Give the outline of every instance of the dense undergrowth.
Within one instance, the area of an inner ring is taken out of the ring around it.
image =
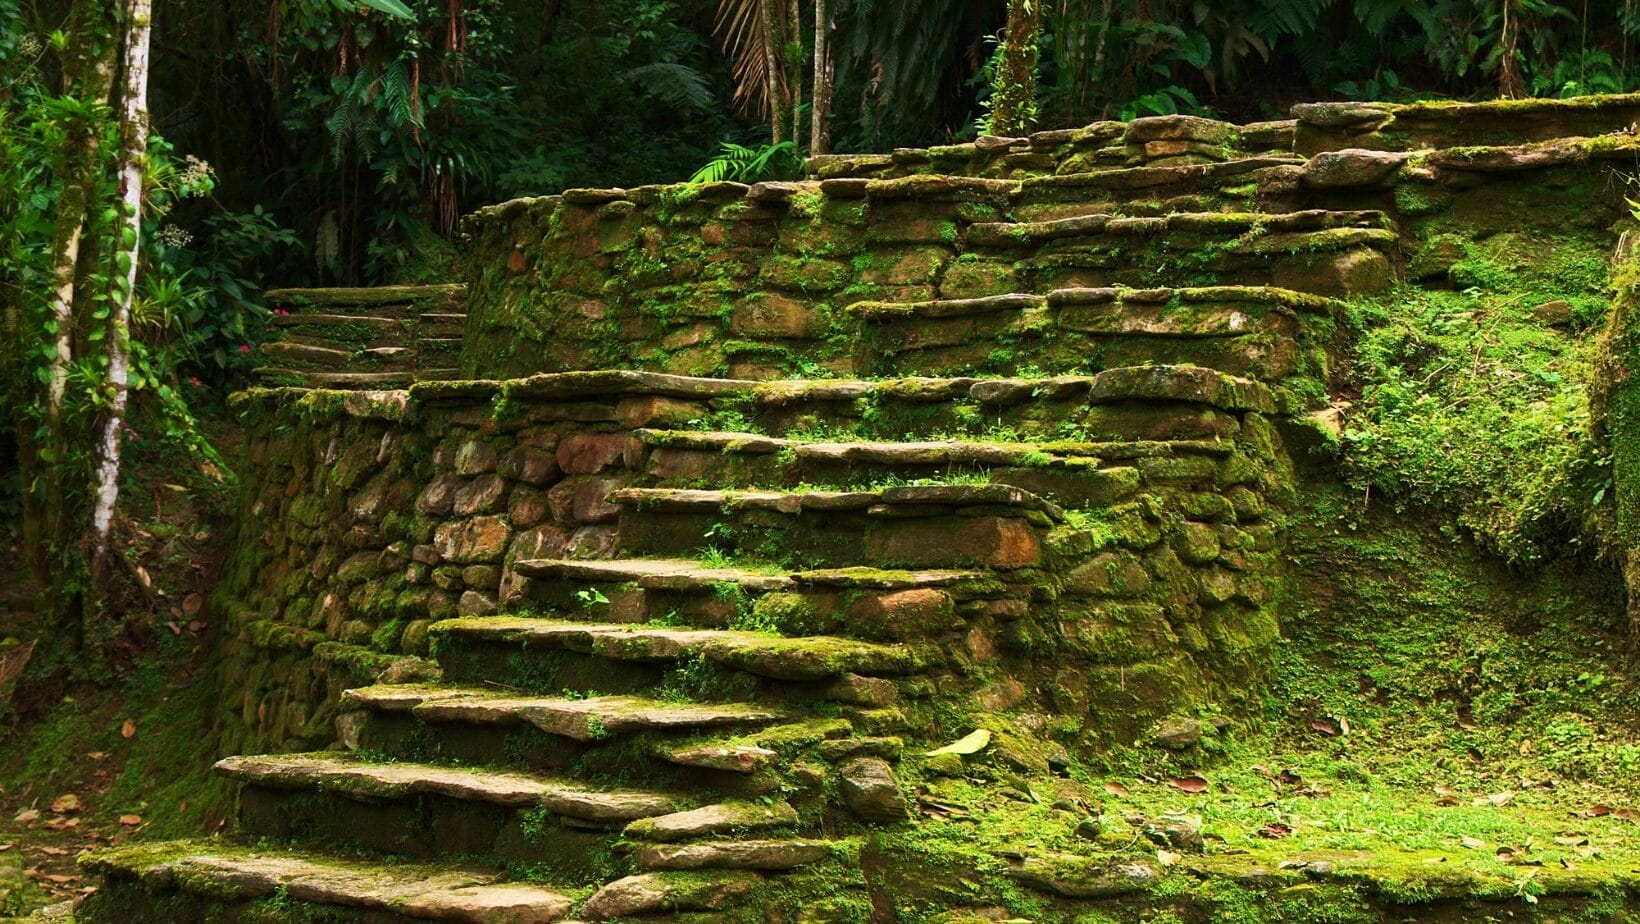
[[[1609,243],[1603,235],[1552,237],[1504,232],[1475,242],[1454,238],[1436,245],[1452,248],[1455,259],[1445,274],[1451,288],[1402,285],[1379,297],[1355,301],[1348,321],[1356,340],[1347,377],[1361,393],[1348,412],[1343,474],[1365,503],[1389,502],[1398,509],[1432,508],[1454,512],[1459,523],[1484,546],[1519,564],[1554,558],[1598,542],[1600,510],[1610,488],[1609,458],[1592,436],[1587,391],[1592,371],[1596,325],[1611,302],[1607,287]]]

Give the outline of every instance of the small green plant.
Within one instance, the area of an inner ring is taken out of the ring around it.
[[[723,142],[721,153],[701,167],[687,182],[693,185],[724,181],[753,182],[766,179],[794,177],[800,172],[800,164],[793,145],[789,140],[752,149],[732,142]]]
[[[604,605],[610,602],[606,595],[596,588],[588,588],[576,591],[573,595],[583,609],[589,608],[595,605]]]

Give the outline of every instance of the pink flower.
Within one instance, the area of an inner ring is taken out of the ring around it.
[[[274,308],[274,314],[278,316],[287,316],[289,313],[289,311],[283,308]]]
[[[194,387],[202,387],[203,381],[196,376],[188,376],[188,383]]]
[[[248,344],[242,344],[240,348],[241,354],[248,354],[252,351]]]

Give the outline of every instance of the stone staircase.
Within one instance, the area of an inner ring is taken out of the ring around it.
[[[442,285],[270,290],[265,296],[273,317],[274,337],[259,347],[266,366],[257,370],[259,376],[271,384],[307,387],[376,389],[403,387],[415,381],[453,378],[459,358],[465,314],[463,284]]]
[[[836,921],[893,920],[893,906],[862,879],[860,854],[875,832],[918,823],[925,753],[980,727],[1001,744],[976,757],[1044,778],[1195,703],[1255,698],[1280,623],[1274,608],[1294,454],[1326,442],[1339,299],[1389,286],[1410,245],[1388,177],[1408,160],[1367,151],[1340,165],[1290,152],[1328,150],[1321,130],[1346,116],[1318,109],[1305,120],[1241,127],[1174,117],[888,155],[815,158],[805,184],[709,184],[686,204],[747,223],[685,222],[684,238],[779,239],[763,226],[795,204],[877,216],[848,232],[904,256],[833,279],[842,256],[801,264],[778,253],[690,289],[721,307],[621,314],[622,286],[576,282],[576,273],[649,274],[653,299],[677,295],[661,236],[630,224],[635,205],[664,204],[676,190],[589,190],[486,210],[480,248],[543,226],[579,228],[574,260],[530,271],[535,254],[511,242],[503,276],[480,274],[471,291],[488,300],[521,285],[567,310],[536,359],[492,351],[495,318],[469,318],[461,381],[431,345],[452,340],[456,311],[421,312],[416,361],[370,372],[328,366],[342,320],[300,314],[303,336],[267,350],[309,386],[411,386],[340,406],[370,437],[356,467],[345,454],[268,485],[253,503],[283,516],[302,485],[345,470],[333,509],[351,529],[345,552],[292,550],[276,577],[313,608],[308,647],[373,636],[346,608],[420,615],[385,644],[406,657],[312,716],[336,721],[333,750],[226,758],[217,768],[240,786],[237,839],[128,848],[89,859],[106,884],[82,909],[85,920],[160,919],[537,921],[614,919]],[[302,619],[265,605],[241,629]],[[1426,155],[1413,182],[1440,183],[1440,156]],[[394,453],[419,453],[403,475],[383,467]],[[1086,910],[1105,892],[1056,892]],[[1372,119],[1350,109],[1350,139]],[[937,272],[915,261],[939,247]],[[794,356],[822,377],[795,377]],[[263,403],[310,399],[269,391]]]

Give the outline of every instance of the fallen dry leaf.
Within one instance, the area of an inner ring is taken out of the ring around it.
[[[1510,791],[1504,791],[1484,796],[1476,797],[1470,801],[1472,805],[1480,806],[1489,804],[1493,806],[1501,806],[1506,804],[1514,798],[1516,792]]]
[[[1169,867],[1178,863],[1181,858],[1180,854],[1160,848],[1157,852],[1158,862],[1165,867]]]
[[[108,755],[106,752],[92,751],[85,754],[88,759],[95,761],[100,761],[106,759]]]
[[[141,824],[142,820],[141,816],[134,814],[127,814],[119,817],[119,823],[128,826],[135,826]]]
[[[1574,834],[1567,834],[1563,835],[1558,835],[1553,838],[1554,843],[1564,846],[1582,846],[1588,844],[1589,840],[1586,835]]]
[[[70,793],[61,795],[52,801],[50,808],[53,813],[64,815],[79,812],[82,808],[81,800],[76,794]]]
[[[1128,789],[1122,784],[1118,782],[1112,781],[1104,784],[1104,789],[1107,794],[1120,798],[1127,798],[1130,794]]]
[[[1195,794],[1204,793],[1207,789],[1209,784],[1205,778],[1198,776],[1189,776],[1170,780],[1169,785],[1184,792]]]
[[[184,598],[181,607],[183,613],[190,617],[198,615],[201,611],[204,603],[204,599],[202,594],[196,592],[188,595]]]
[[[75,882],[76,878],[71,876],[60,874],[48,874],[41,877],[46,880],[55,884],[65,884]]]
[[[47,846],[40,848],[40,852],[52,856],[64,856],[70,852],[66,849],[57,847]]]
[[[14,822],[20,824],[28,825],[33,823],[39,819],[42,814],[37,810],[33,809],[30,809],[19,812],[14,818]]]
[[[128,718],[124,722],[121,728],[121,736],[125,739],[131,739],[137,732],[137,726],[134,720]]]
[[[1285,824],[1276,822],[1266,824],[1259,829],[1260,836],[1269,839],[1277,839],[1286,837],[1290,835],[1292,831],[1291,827]]]
[[[1330,738],[1339,735],[1339,730],[1330,723],[1322,720],[1315,720],[1310,723],[1310,729]]]
[[[1485,842],[1479,839],[1468,836],[1461,836],[1460,843],[1467,849],[1477,850],[1483,849],[1487,846]]]

